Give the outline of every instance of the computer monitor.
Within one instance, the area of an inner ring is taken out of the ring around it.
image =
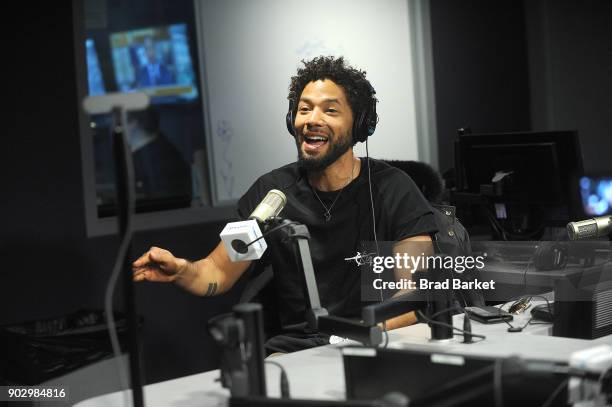
[[[197,100],[198,92],[188,39],[186,23],[164,26],[151,27],[110,34],[110,44],[117,88],[121,92],[142,91],[150,95],[152,104],[185,102]]]
[[[351,399],[374,399],[393,391],[403,392],[410,400],[410,406],[495,406],[495,393],[496,385],[495,375],[496,365],[502,369],[499,377],[505,405],[542,406],[550,395],[563,383],[565,377],[545,374],[543,369],[536,375],[505,367],[517,366],[510,358],[454,354],[450,350],[433,352],[415,347],[398,349],[388,348],[355,348],[350,346],[342,348],[346,388],[346,398]],[[564,400],[567,394],[559,394],[558,400]],[[547,365],[546,361],[531,361],[540,362],[542,366]]]
[[[545,132],[489,133],[459,135],[455,144],[456,193],[480,198],[481,205],[484,201],[491,212],[490,221],[499,223],[500,227],[505,228],[514,236],[523,234],[527,238],[537,238],[533,232],[541,229],[545,226],[563,226],[576,216],[574,203],[578,192],[573,181],[583,173],[582,156],[578,136],[575,131],[551,131]]]

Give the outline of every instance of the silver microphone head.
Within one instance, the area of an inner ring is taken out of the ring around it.
[[[600,237],[610,233],[612,222],[612,216],[604,216],[576,222],[571,222],[567,224],[567,229],[570,240],[580,240]]]
[[[264,222],[270,218],[278,216],[284,207],[287,201],[285,194],[281,191],[276,189],[271,189],[249,217],[250,219],[254,219],[260,222]]]

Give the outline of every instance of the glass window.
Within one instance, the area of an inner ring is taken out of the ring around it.
[[[136,187],[136,213],[204,205],[209,205],[206,177],[204,121],[196,42],[193,1],[141,1],[119,2],[103,0],[84,1],[84,33],[88,96],[99,96],[116,92],[146,92],[150,97],[151,104],[146,110],[130,112],[124,127],[134,163]],[[111,131],[113,124],[111,114],[89,116],[90,137],[93,141],[93,157],[95,172],[97,214],[99,218],[115,215],[115,189]]]

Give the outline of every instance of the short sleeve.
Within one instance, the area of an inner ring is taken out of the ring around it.
[[[437,228],[432,208],[411,178],[406,174],[399,170],[390,167],[380,192],[386,208],[388,219],[391,237],[394,241],[398,241],[415,236],[426,235],[432,235],[437,232]]]
[[[238,215],[241,220],[246,220],[256,207],[261,201],[264,197],[267,192],[266,183],[264,177],[260,177],[247,191],[238,201],[237,206],[237,211]]]

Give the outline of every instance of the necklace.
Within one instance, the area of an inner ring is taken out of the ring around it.
[[[354,170],[354,161],[352,164],[351,175],[348,180],[340,190],[334,199],[329,207],[326,206],[321,199],[316,191],[316,188],[312,187],[311,188],[315,195],[318,200],[325,210],[324,214],[324,218],[327,223],[331,220],[331,212],[335,204],[338,200],[343,191],[348,184],[353,180]]]

